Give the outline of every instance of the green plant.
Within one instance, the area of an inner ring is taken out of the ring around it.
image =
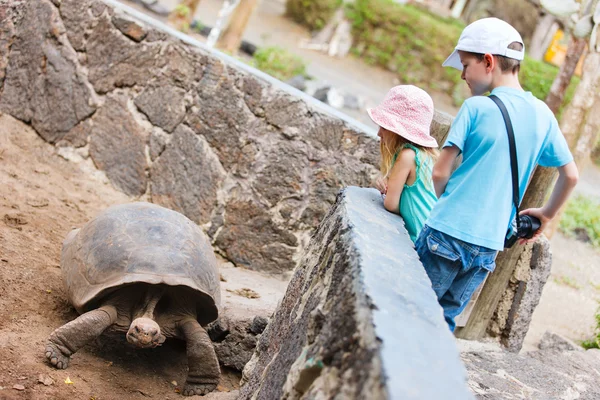
[[[462,21],[450,18],[444,18],[413,5],[401,5],[389,0],[357,0],[347,6],[347,16],[353,25],[354,46],[353,53],[363,58],[367,63],[379,65],[398,73],[400,80],[405,83],[416,83],[432,89],[443,90],[452,95],[455,103],[459,106],[464,100],[461,93],[461,83],[460,73],[450,68],[444,68],[441,64],[454,47],[462,30],[465,26]],[[527,58],[523,63],[521,73],[521,81],[525,90],[530,91],[538,98],[545,99],[559,68],[540,61]],[[579,79],[574,78],[566,94],[565,104],[570,102]]]
[[[261,48],[254,53],[253,60],[253,64],[256,68],[277,78],[284,81],[298,75],[306,75],[306,65],[303,59],[293,54],[282,48],[275,46],[270,47],[265,47]]]
[[[593,246],[600,247],[600,204],[596,201],[588,197],[581,195],[577,195],[570,199],[567,204],[565,211],[561,219],[559,227],[562,232],[570,236],[585,235]]]
[[[598,139],[591,153],[591,157],[593,162],[598,166],[600,166],[600,136],[599,134]]]
[[[562,275],[559,277],[554,278],[554,281],[558,284],[565,285],[577,290],[581,288],[581,286],[575,282],[576,281],[572,278],[567,276]]]
[[[312,30],[318,30],[324,27],[324,26],[331,17],[337,8],[341,6],[343,0],[286,0],[286,15],[296,22],[305,26]]]
[[[596,326],[595,330],[594,337],[589,340],[584,341],[580,344],[586,349],[596,348],[600,348],[600,308],[595,316],[596,322]]]

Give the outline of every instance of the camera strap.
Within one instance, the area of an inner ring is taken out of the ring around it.
[[[519,223],[518,213],[520,194],[519,195],[518,170],[518,166],[516,145],[512,123],[507,110],[503,102],[495,95],[490,95],[489,98],[493,100],[501,111],[506,127],[508,135],[510,154],[510,158],[512,174],[513,198],[513,203],[517,213],[516,217],[517,227],[518,229]]]

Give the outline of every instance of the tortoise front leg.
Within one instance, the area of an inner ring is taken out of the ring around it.
[[[70,357],[73,354],[90,341],[101,335],[103,331],[116,322],[117,318],[117,309],[113,306],[104,306],[83,314],[76,319],[55,330],[50,336],[45,351],[45,356],[54,367],[61,369],[66,369],[69,363]]]
[[[186,396],[199,395],[204,395],[214,390],[217,386],[219,382],[220,374],[219,364],[214,349],[213,345],[207,333],[198,322],[196,319],[189,318],[184,320],[179,323],[179,327],[185,338],[187,345],[188,367],[188,375],[185,386],[182,393]]]

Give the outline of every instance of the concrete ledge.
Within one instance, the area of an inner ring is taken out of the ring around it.
[[[323,398],[386,399],[468,399],[472,397],[467,389],[465,369],[460,360],[454,338],[448,329],[430,284],[406,231],[402,219],[383,210],[381,197],[376,190],[348,187],[339,194],[336,202],[313,236],[289,285],[285,296],[258,342],[257,349],[245,370],[240,399]]]

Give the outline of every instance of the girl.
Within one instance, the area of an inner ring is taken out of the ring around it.
[[[374,185],[384,195],[384,207],[389,211],[403,217],[408,232],[412,241],[415,242],[433,206],[437,200],[432,180],[432,168],[437,157],[437,142],[429,133],[434,110],[432,99],[426,92],[412,85],[401,85],[391,89],[379,106],[367,110],[370,117],[380,127],[378,135],[381,139],[381,176]]]

